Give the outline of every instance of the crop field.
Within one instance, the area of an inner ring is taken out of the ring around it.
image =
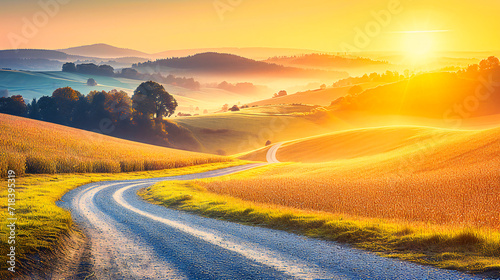
[[[346,131],[284,143],[277,153],[278,160],[285,161],[296,157],[307,163],[282,163],[215,179],[198,180],[190,182],[165,182],[143,191],[142,195],[154,203],[219,218],[289,230],[307,235],[345,242],[386,255],[440,267],[472,271],[482,271],[500,267],[500,158],[500,128],[476,131],[465,131],[406,126],[402,127],[386,127]],[[322,162],[317,161],[318,155],[323,155]],[[264,149],[256,152],[264,155]]]
[[[30,173],[41,173],[45,174],[62,173],[109,173],[166,169],[218,162],[231,161],[230,158],[182,151],[134,142],[111,137],[99,134],[35,120],[0,114],[0,129],[2,133],[0,137],[0,171],[3,177],[8,169],[15,170],[17,174]]]
[[[292,164],[274,168],[261,174],[255,178],[235,178],[224,181],[214,181],[203,185],[210,191],[237,197],[247,200],[310,210],[314,210],[368,217],[479,227],[500,228],[500,158],[500,129],[477,131],[455,131],[409,127],[392,127],[344,132],[322,137],[323,147],[317,143],[318,137],[284,144],[278,151],[277,158],[281,161],[290,161],[295,158],[309,163],[323,154],[324,163]]]

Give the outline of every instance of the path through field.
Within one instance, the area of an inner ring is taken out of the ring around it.
[[[206,218],[148,203],[136,195],[137,191],[163,180],[186,180],[222,176],[254,168],[264,164],[252,164],[196,174],[163,178],[93,183],[78,188],[65,195],[59,205],[71,210],[73,218],[83,230],[89,240],[87,248],[91,270],[89,279],[477,279],[472,276],[453,271],[448,271],[380,257],[370,253],[332,242],[312,239],[281,231],[249,226]],[[274,153],[271,158],[275,159],[276,146]],[[81,274],[76,278],[85,278]]]

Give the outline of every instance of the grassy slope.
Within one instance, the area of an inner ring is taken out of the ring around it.
[[[211,216],[293,230],[308,235],[347,242],[387,255],[442,267],[476,271],[500,268],[500,194],[498,170],[500,166],[500,129],[477,131],[457,131],[415,127],[394,127],[353,131],[324,136],[323,151],[312,151],[312,157],[325,153],[331,145],[336,148],[322,159],[331,161],[321,163],[281,164],[212,180],[204,180],[192,182],[163,183],[147,190],[143,195],[156,203],[193,211]],[[307,152],[297,153],[300,147],[306,150],[319,145],[321,139],[313,138],[289,144],[278,151],[278,159],[297,156],[307,159]],[[358,156],[352,159],[343,149],[354,151]],[[356,147],[364,143],[369,145],[365,147]]]
[[[330,132],[333,126],[337,128],[350,128],[349,124],[332,120],[328,123],[322,123],[310,118],[308,118],[292,113],[308,111],[315,107],[309,106],[302,106],[285,106],[250,108],[241,110],[240,112],[232,112],[184,118],[177,118],[173,121],[192,131],[195,137],[205,147],[205,151],[211,153],[215,153],[219,150],[223,150],[229,155],[249,151],[263,147],[268,139],[273,143],[284,141]]]
[[[347,95],[349,90],[353,86],[347,86],[345,87],[329,88],[322,90],[313,90],[302,92],[300,92],[281,97],[268,99],[250,103],[247,105],[252,106],[256,105],[261,106],[267,105],[286,104],[309,104],[325,106],[329,106],[331,102],[343,96]],[[384,84],[382,83],[366,83],[359,85],[364,89],[369,89]]]
[[[16,181],[16,216],[17,220],[16,259],[18,273],[25,273],[41,266],[39,258],[43,260],[56,254],[55,249],[59,244],[62,237],[69,234],[73,227],[70,213],[56,206],[55,202],[61,198],[68,191],[82,185],[94,182],[112,180],[124,180],[171,176],[196,173],[239,165],[244,162],[234,162],[216,163],[159,171],[139,172],[115,174],[68,174],[46,175],[33,175],[17,176]],[[7,270],[6,264],[7,258],[6,254],[1,254],[0,259],[1,264],[0,279],[7,279],[12,276]],[[7,212],[4,208],[0,213],[0,226],[5,230],[7,222]],[[0,241],[0,247],[9,248],[7,241],[7,235],[2,234]],[[7,201],[7,191],[5,187],[0,192],[0,201]],[[44,265],[51,265],[46,263]]]
[[[22,174],[25,170],[29,173],[115,172],[128,171],[156,170],[202,164],[206,163],[228,161],[232,159],[209,155],[182,151],[134,142],[63,126],[39,121],[2,114],[0,114],[0,129],[2,133],[0,137],[0,171],[4,177],[7,168],[15,169],[18,174]]]

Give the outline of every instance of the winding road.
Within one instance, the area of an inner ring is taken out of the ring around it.
[[[67,193],[57,204],[70,210],[75,221],[82,229],[88,240],[87,244],[88,258],[91,273],[86,274],[87,279],[480,279],[470,275],[438,269],[381,257],[337,243],[307,238],[286,232],[244,225],[206,218],[148,203],[136,195],[137,191],[161,181],[170,180],[187,180],[222,176],[254,168],[265,164],[251,164],[195,174],[162,178],[94,183],[80,187]],[[268,151],[268,158],[272,162],[278,162],[275,154],[280,145],[275,145]],[[86,278],[80,274],[74,278]]]

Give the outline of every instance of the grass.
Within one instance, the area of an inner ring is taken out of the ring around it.
[[[2,114],[0,114],[0,129],[2,133],[0,137],[0,171],[1,177],[5,177],[9,169],[15,170],[19,176],[25,173],[36,174],[72,173],[109,173],[139,171],[158,170],[218,162],[231,161],[231,158],[188,152],[139,143],[111,137],[99,134],[54,124]]]
[[[279,160],[297,157],[311,161],[320,154],[326,162],[306,163],[286,163],[257,169],[219,178],[190,182],[164,183],[149,189],[143,194],[146,198],[166,206],[173,206],[207,215],[294,231],[311,236],[316,236],[349,243],[384,254],[439,267],[473,271],[482,271],[500,268],[500,175],[497,170],[500,165],[500,129],[473,131],[446,130],[417,127],[387,127],[349,131],[286,143],[276,154]]]
[[[159,171],[136,172],[115,174],[67,174],[45,175],[27,175],[16,178],[16,216],[17,220],[16,257],[16,270],[22,273],[30,270],[35,264],[37,258],[52,255],[61,238],[69,233],[73,226],[70,213],[56,206],[55,202],[61,198],[68,191],[82,185],[100,181],[137,179],[181,175],[201,172],[240,165],[246,162],[240,161],[216,163]],[[2,253],[0,260],[2,267],[0,278],[4,279],[10,277],[6,268],[7,255]],[[2,203],[2,211],[0,211],[0,226],[5,230],[7,222],[7,214],[6,203]],[[7,241],[7,235],[2,234],[0,241],[0,247],[9,248]],[[0,200],[7,202],[7,188],[3,188],[0,192]],[[3,185],[7,185],[6,179]]]

